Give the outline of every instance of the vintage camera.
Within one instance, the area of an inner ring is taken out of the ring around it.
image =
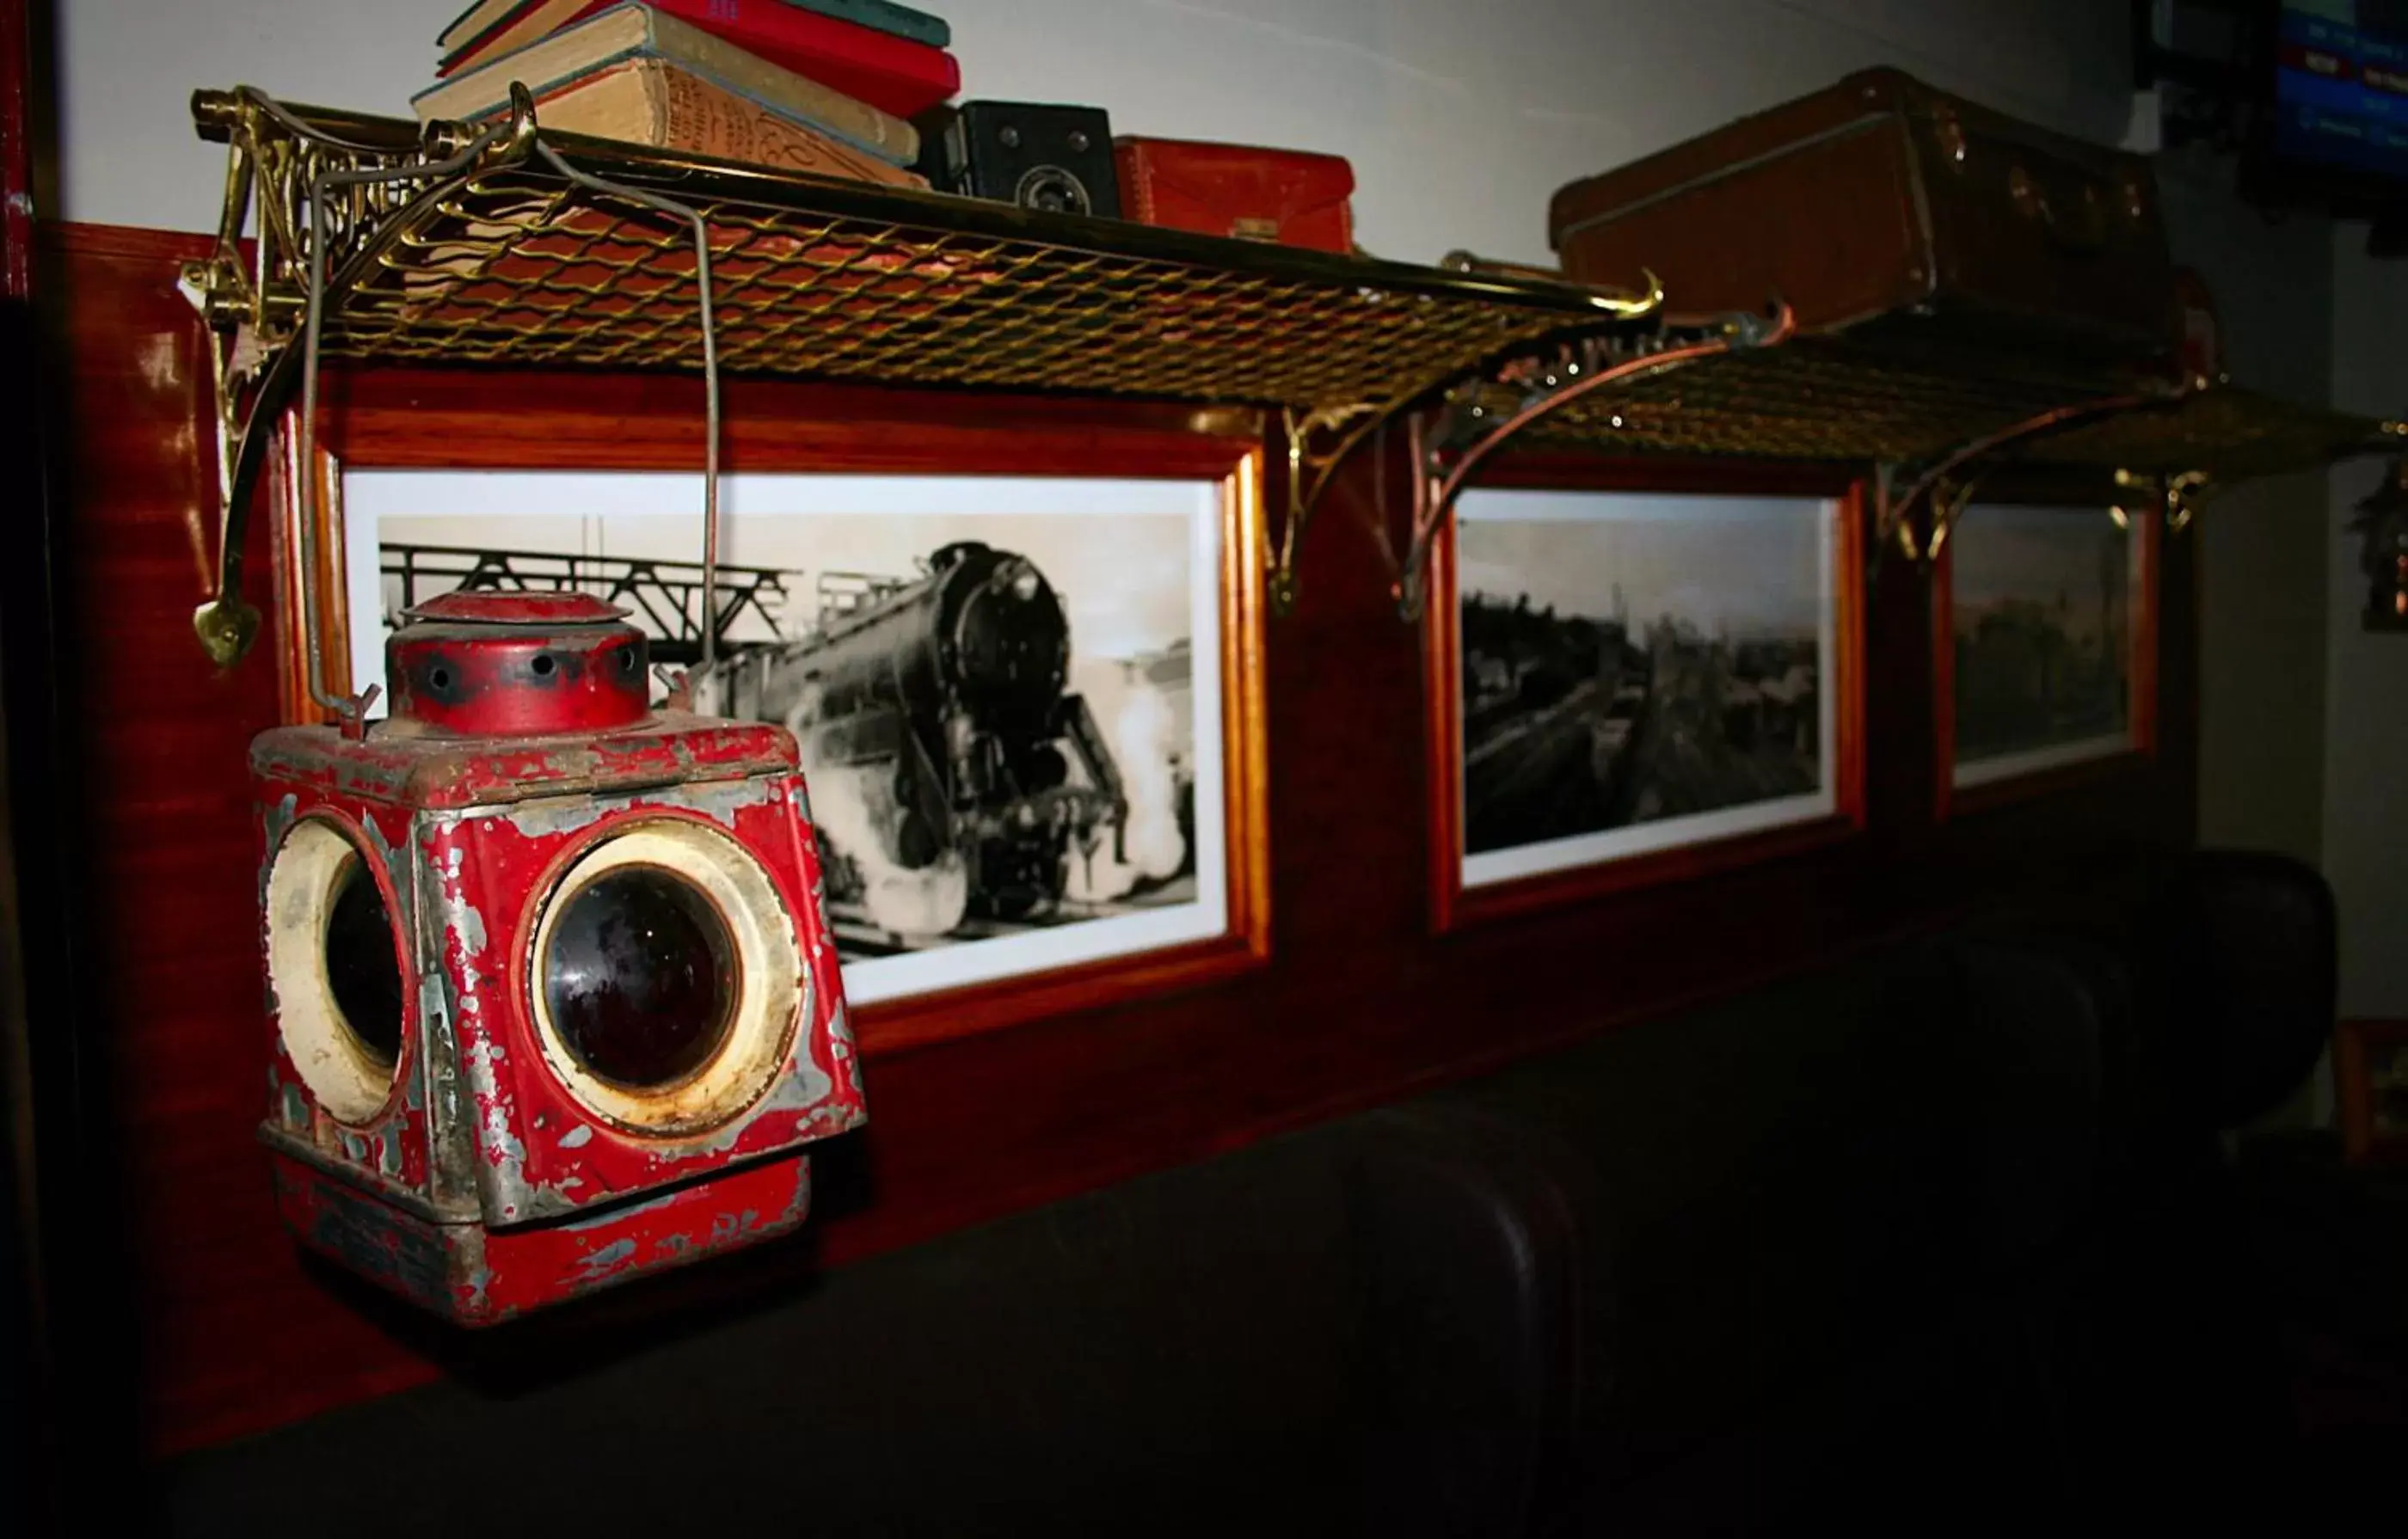
[[[283,1216],[305,1244],[415,1303],[463,1323],[483,1324],[794,1229],[810,1205],[809,1144],[861,1124],[866,1115],[796,747],[783,729],[650,708],[648,639],[600,599],[576,593],[452,592],[411,609],[386,647],[390,720],[267,731],[253,743],[251,767],[265,845],[260,891],[272,1033],[265,1139]]]
[[[1109,116],[1101,108],[991,101],[970,101],[945,109],[922,123],[924,150],[921,171],[937,190],[1010,203],[1042,211],[1118,218],[1121,210]]]

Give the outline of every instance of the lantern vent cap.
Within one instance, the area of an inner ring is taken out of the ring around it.
[[[595,595],[580,591],[457,591],[435,596],[402,610],[403,618],[413,621],[504,626],[549,626],[608,623],[623,620],[628,612]]]

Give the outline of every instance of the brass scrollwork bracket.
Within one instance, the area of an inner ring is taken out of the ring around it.
[[[1519,379],[1532,349],[1550,347],[1567,351],[1590,345],[1603,327],[1619,331],[1660,319],[1665,291],[1651,272],[1644,294],[1626,295],[1592,290],[1586,297],[1592,312],[1537,343],[1527,343],[1414,385],[1383,403],[1345,401],[1300,410],[1291,406],[1282,410],[1288,467],[1285,517],[1270,556],[1269,594],[1274,615],[1291,614],[1300,593],[1297,562],[1304,534],[1337,472],[1361,446],[1399,418],[1412,416],[1427,403]],[[1557,275],[1492,264],[1455,252],[1442,264],[1452,270],[1555,278]]]
[[[1885,552],[1894,546],[1911,564],[1926,568],[1935,562],[1975,493],[1984,472],[2004,452],[2055,434],[2131,411],[2172,406],[2211,382],[2194,378],[2180,384],[2051,408],[1916,463],[1885,462],[1875,466],[1875,537],[1871,560],[1876,575]],[[2118,485],[2129,485],[2124,472],[2118,472]],[[1917,510],[1927,515],[1918,526]]]
[[[1455,501],[1481,464],[1532,423],[1597,391],[1739,350],[1778,345],[1795,333],[1794,313],[1784,304],[1770,316],[1738,314],[1694,321],[1657,317],[1657,325],[1644,332],[1595,333],[1498,359],[1477,378],[1463,381],[1409,418],[1413,481],[1411,534],[1400,556],[1391,553],[1396,576],[1392,590],[1401,619],[1417,621],[1426,600],[1426,575],[1431,549]]]
[[[1359,402],[1320,407],[1302,412],[1291,407],[1282,408],[1286,447],[1286,512],[1269,576],[1269,595],[1274,615],[1291,614],[1300,592],[1297,563],[1303,533],[1337,469],[1386,418],[1375,404]]]
[[[179,288],[198,311],[208,334],[218,477],[220,538],[214,591],[194,614],[194,631],[213,662],[228,667],[244,657],[256,636],[261,614],[242,594],[242,563],[250,502],[278,421],[301,382],[300,339],[308,320],[313,278],[327,292],[340,294],[351,274],[380,253],[467,177],[525,154],[528,135],[509,122],[475,134],[459,123],[430,123],[415,147],[359,143],[311,126],[254,88],[195,92],[191,107],[199,135],[230,146],[223,202],[213,253],[181,267]]]
[[[2119,468],[2114,475],[2117,488],[2145,492],[2162,513],[2167,533],[2177,534],[2186,532],[2206,502],[2222,490],[2207,472],[2195,470],[2166,476],[2144,475]]]

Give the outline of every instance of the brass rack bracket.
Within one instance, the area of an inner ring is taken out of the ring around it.
[[[2031,445],[2052,435],[2130,412],[2173,407],[2209,383],[2203,379],[2056,406],[1913,464],[1884,461],[1874,467],[1875,534],[1871,561],[1875,572],[1893,545],[1909,563],[1927,568],[1935,561],[1977,491],[1982,477],[2004,453]],[[1915,515],[1919,507],[1928,514],[1919,531]]]
[[[213,662],[230,667],[246,654],[256,636],[261,614],[242,594],[242,562],[250,502],[278,421],[300,383],[299,338],[306,323],[312,259],[323,263],[329,291],[407,233],[448,186],[526,151],[499,133],[474,138],[460,123],[429,123],[415,146],[357,142],[312,127],[252,87],[194,93],[192,109],[198,135],[230,146],[223,201],[213,253],[181,266],[178,287],[200,314],[208,335],[218,479],[220,536],[215,590],[193,616],[195,633]]]
[[[2186,532],[2204,505],[2225,488],[2202,470],[2162,476],[2142,474],[2120,468],[2114,473],[2114,484],[2120,489],[2143,492],[2163,517],[2165,531],[2175,535]]]
[[[1584,359],[1645,348],[1663,333],[1664,287],[1651,271],[1644,294],[1625,296],[1592,290],[1593,314],[1583,321],[1414,385],[1383,403],[1355,401],[1282,410],[1287,459],[1286,514],[1270,555],[1269,593],[1274,616],[1291,614],[1301,592],[1297,566],[1303,535],[1337,472],[1362,445],[1401,418],[1418,421],[1424,408],[1442,411],[1456,398],[1516,388],[1549,369],[1577,380]],[[1488,264],[1458,251],[1441,263],[1448,270],[1553,278],[1537,270]],[[1584,392],[1592,381],[1581,380],[1574,394]]]
[[[1656,317],[1656,324],[1643,331],[1595,332],[1540,347],[1518,349],[1406,415],[1413,476],[1411,531],[1401,554],[1389,546],[1395,577],[1392,590],[1401,620],[1417,622],[1426,601],[1426,577],[1431,549],[1461,492],[1483,463],[1531,425],[1577,401],[1606,389],[1737,351],[1776,346],[1795,334],[1794,314],[1784,304],[1767,316],[1738,314],[1702,319]],[[1384,508],[1377,527],[1383,546],[1389,542]]]
[[[476,366],[709,368],[688,339],[684,296],[705,252],[724,269],[718,294],[724,362],[732,372],[942,388],[1038,390],[1283,410],[1291,474],[1270,559],[1269,591],[1281,610],[1296,601],[1297,549],[1313,513],[1350,453],[1407,414],[1484,394],[1526,395],[1533,367],[1660,351],[1662,290],[1619,294],[1464,257],[1441,269],[1283,249],[888,187],[782,174],[571,135],[537,136],[531,101],[492,126],[428,125],[284,105],[241,88],[194,97],[201,135],[230,145],[225,207],[216,251],[185,270],[183,286],[211,331],[219,437],[221,544],[214,589],[194,625],[221,663],[240,657],[259,621],[241,593],[242,538],[251,489],[296,389],[312,325],[323,356]],[[701,220],[699,237],[663,222],[659,196]]]
[[[1286,450],[1286,511],[1277,542],[1271,549],[1268,588],[1273,615],[1283,617],[1293,612],[1300,594],[1297,563],[1303,534],[1339,466],[1391,416],[1373,402],[1353,402],[1299,411],[1293,407],[1283,407],[1282,419]]]

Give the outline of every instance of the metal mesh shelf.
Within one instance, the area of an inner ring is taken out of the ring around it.
[[[1676,373],[1634,381],[1611,396],[1569,404],[1526,433],[1537,445],[1620,454],[1661,454],[1914,464],[2062,408],[2120,406],[2105,419],[2038,435],[2001,451],[1992,461],[2160,476],[2200,473],[2220,483],[2319,465],[2334,458],[2402,440],[2376,420],[2287,403],[2228,384],[2186,395],[2148,380],[2073,379],[1929,366],[1837,338],[1808,336],[1782,348],[1711,358]],[[2157,398],[2138,406],[2128,403],[2154,391]]]
[[[822,213],[682,188],[710,227],[722,365],[732,372],[871,379],[898,384],[1049,389],[1299,406],[1396,400],[1512,345],[1601,319],[1578,291],[1489,292],[1421,278],[1406,289],[1384,265],[1254,263],[1245,270],[1187,257],[1097,249],[1093,221],[1054,235],[1084,236],[1085,244],[945,228],[924,199],[897,193],[883,217]],[[351,283],[327,319],[330,353],[451,363],[698,368],[691,237],[652,211],[513,172],[478,179],[440,201],[422,225]]]
[[[1393,402],[1425,391],[1522,343],[1634,318],[1632,304],[1574,285],[1347,258],[896,189],[791,175],[546,131],[541,137],[577,168],[695,209],[709,227],[722,366],[727,371],[928,385],[1059,390],[1310,408]],[[331,228],[322,345],[326,356],[476,364],[686,369],[701,366],[692,231],[678,218],[565,178],[524,153],[494,152],[466,171]],[[227,133],[261,175],[263,225],[297,232],[308,225],[300,177],[331,166],[407,169],[448,147],[411,124],[295,107],[266,117],[250,97],[207,95],[195,101],[205,132]],[[268,282],[297,301],[301,241],[268,264]]]
[[[297,107],[245,90],[194,95],[200,132],[232,148],[218,250],[182,275],[214,335],[223,519],[217,594],[194,620],[213,656],[239,657],[258,621],[238,592],[244,495],[295,385],[313,265],[326,274],[317,317],[322,355],[389,363],[688,371],[705,366],[698,246],[708,250],[722,371],[906,386],[1066,392],[1277,408],[1289,436],[1288,515],[1277,543],[1274,602],[1291,603],[1297,535],[1339,464],[1383,424],[1411,417],[1425,427],[1411,551],[1423,550],[1461,477],[1505,440],[1599,451],[1870,463],[1910,490],[1892,519],[1944,472],[2014,460],[2229,481],[2392,444],[2400,429],[2219,388],[2181,396],[2165,381],[2012,369],[1992,356],[1941,357],[1876,337],[1792,336],[1786,317],[1667,318],[1661,296],[1614,296],[1518,269],[1434,268],[1312,252],[770,170],[540,130],[523,95],[503,125],[427,125]]]
[[[2225,386],[2207,390],[2167,408],[2133,412],[2068,431],[2035,444],[2030,458],[2043,463],[2121,469],[2159,477],[2197,473],[2221,484],[2312,468],[2355,453],[2408,448],[2408,433],[2401,425],[2295,404],[2243,388]]]
[[[721,372],[924,387],[1056,391],[1278,408],[1295,436],[1354,443],[1353,435],[1531,353],[1656,328],[1661,295],[1624,297],[1537,276],[1430,268],[1217,238],[881,186],[813,178],[541,130],[523,93],[501,125],[427,125],[285,105],[247,89],[194,95],[200,133],[230,144],[226,203],[216,253],[182,275],[214,335],[224,528],[218,592],[194,621],[214,656],[239,657],[258,620],[239,597],[239,522],[274,425],[293,392],[312,314],[320,356],[387,363],[662,370],[707,367],[699,311],[707,287]],[[1313,498],[1292,486],[1274,594],[1291,598],[1294,547]],[[1316,492],[1339,449],[1309,455]]]

